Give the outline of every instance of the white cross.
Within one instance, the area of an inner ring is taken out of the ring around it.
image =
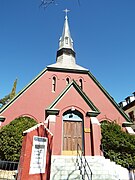
[[[66,9],[64,10],[63,10],[66,14],[67,17],[67,13],[71,10]]]

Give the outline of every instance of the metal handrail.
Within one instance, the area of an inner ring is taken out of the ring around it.
[[[81,173],[83,177],[84,180],[86,175],[88,179],[88,180],[92,180],[92,171],[84,155],[84,153],[81,148],[79,144],[77,144],[77,159],[79,165],[79,163],[79,159],[81,163],[81,166],[80,164],[79,166]],[[90,177],[87,171],[89,170],[90,174]],[[83,174],[84,173],[83,175],[82,173],[83,169],[84,170]],[[85,168],[89,167],[88,168],[88,169]]]
[[[0,179],[7,179],[5,180],[16,179],[17,178],[17,174],[18,162],[7,161],[1,160],[0,161]]]

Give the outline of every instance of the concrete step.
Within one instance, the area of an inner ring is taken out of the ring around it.
[[[82,179],[80,173],[80,171],[79,170],[65,171],[67,170],[63,171],[55,171],[51,172],[51,176],[50,179],[53,180],[71,180],[76,179],[81,180]]]
[[[129,180],[128,176],[128,172],[126,169],[115,163],[110,161],[109,159],[105,159],[104,157],[100,156],[86,156],[86,158],[91,170],[91,171],[90,171],[88,167],[86,165],[86,169],[89,177],[91,176],[91,173],[92,170],[92,180]],[[76,157],[74,156],[52,156],[51,172],[51,176],[50,180],[72,180],[76,179],[80,180],[84,179],[85,180],[89,179],[86,175],[83,179],[84,172],[84,168],[82,167],[81,166],[81,161],[76,162]],[[84,163],[84,158],[83,161]],[[79,167],[80,165],[80,169]]]

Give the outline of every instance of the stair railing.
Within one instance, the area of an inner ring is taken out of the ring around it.
[[[82,179],[85,180],[87,176],[87,178],[88,180],[92,180],[92,171],[87,161],[85,155],[84,157],[84,153],[81,148],[79,144],[77,144],[77,161],[79,168],[81,176],[82,174]]]

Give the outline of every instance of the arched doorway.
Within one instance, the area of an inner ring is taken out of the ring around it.
[[[79,144],[79,145],[84,152],[84,141],[83,122],[83,116],[79,111],[75,110],[67,110],[63,115],[63,149],[62,154],[65,155],[76,155],[77,153],[77,144]]]

